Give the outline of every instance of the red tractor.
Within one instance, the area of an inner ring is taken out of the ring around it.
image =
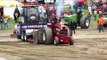
[[[23,10],[24,16],[23,14],[24,19],[24,23],[19,24],[16,33],[17,31],[17,37],[23,41],[28,41],[32,42],[36,41],[37,44],[41,43],[44,44],[48,45],[53,43],[54,45],[58,45],[60,43],[70,43],[68,44],[73,45],[74,43],[74,41],[71,35],[72,35],[72,33],[70,29],[66,25],[62,24],[61,23],[60,21],[61,19],[54,18],[56,17],[54,13],[53,13],[49,16],[45,13],[39,13],[39,8],[40,8],[39,6],[30,4],[31,5],[27,4],[28,5],[24,7]],[[44,17],[41,16],[46,16],[46,15],[48,16],[44,18]],[[49,21],[46,19],[49,18]],[[41,33],[38,32],[42,31],[41,32]]]
[[[37,40],[39,40],[39,41],[37,41],[39,43],[41,42],[41,40],[43,40],[43,42],[44,44],[52,44],[53,43],[54,45],[59,45],[59,43],[65,43],[66,44],[69,43],[70,45],[73,45],[74,44],[74,41],[72,37],[72,31],[69,28],[68,26],[61,23],[61,18],[57,19],[55,15],[57,15],[55,14],[55,11],[53,7],[51,11],[52,11],[52,13],[49,20],[51,21],[47,23],[47,27],[44,28],[42,31],[41,36],[42,36],[42,39],[40,40],[38,39]],[[49,7],[52,7],[53,4],[48,5]],[[33,38],[36,39],[36,37]],[[39,36],[41,38],[41,37]],[[40,34],[39,34],[40,35]]]
[[[56,22],[58,23],[52,22],[54,23],[50,23],[46,24],[49,26],[45,28],[44,27],[43,36],[43,40],[45,44],[49,44],[53,43],[54,45],[58,45],[60,43],[69,43],[71,45],[75,44],[74,43],[73,38],[72,38],[70,29],[65,25],[63,24],[60,23],[62,22]]]

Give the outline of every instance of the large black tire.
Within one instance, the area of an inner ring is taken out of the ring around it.
[[[38,33],[38,44],[43,44],[43,30],[39,30]]]
[[[72,38],[71,42],[70,40],[70,45],[74,45],[74,39]]]
[[[75,23],[75,29],[77,29],[77,23]]]
[[[80,20],[80,27],[83,29],[89,28],[90,24],[90,17],[86,16],[88,15],[83,15]]]
[[[27,36],[25,32],[24,37],[25,42],[28,42],[28,34]]]
[[[52,37],[52,29],[48,27],[46,27],[43,33],[43,40],[46,45],[52,44],[53,40],[52,39],[53,35]]]
[[[59,40],[56,36],[54,39],[54,45],[57,46],[59,45]]]
[[[21,41],[26,42],[28,38],[25,32],[22,32],[21,37]]]
[[[24,32],[22,32],[21,37],[21,41],[25,42],[24,36]]]
[[[38,38],[39,40],[38,35],[38,31],[34,31],[33,34],[33,44],[39,44]]]
[[[21,39],[21,36],[19,35],[17,35],[17,39]]]

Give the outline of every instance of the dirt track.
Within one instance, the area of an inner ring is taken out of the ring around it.
[[[107,60],[107,29],[105,29],[105,31],[101,33],[100,33],[96,30],[96,26],[93,26],[88,29],[83,30],[79,29],[76,30],[76,34],[73,36],[75,41],[75,43],[72,47],[72,44],[71,46],[67,44],[56,46],[52,45],[35,45],[28,43],[21,42],[14,38],[10,38],[9,35],[12,31],[13,30],[9,30],[8,33],[5,31],[7,34],[4,34],[4,32],[0,32],[0,40],[11,40],[14,42],[0,42],[0,56],[1,58],[5,58],[5,60]],[[4,60],[2,59],[0,59],[0,60]]]

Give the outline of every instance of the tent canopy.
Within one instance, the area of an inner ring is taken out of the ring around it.
[[[23,6],[24,4],[17,1],[0,1],[0,6],[3,7],[15,7],[17,5],[19,7]]]

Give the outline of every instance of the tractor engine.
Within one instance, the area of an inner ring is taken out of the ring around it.
[[[56,35],[67,36],[68,30],[66,26],[62,25],[63,26],[57,25],[55,25],[55,31]]]
[[[61,24],[57,24],[55,25],[56,31],[55,30],[56,33],[54,35],[54,45],[58,45],[60,43],[65,43],[63,44],[70,43],[70,45],[73,45],[74,43],[72,39],[70,33],[70,29],[65,25]]]
[[[63,36],[67,36],[68,32],[67,26],[62,25],[60,28],[60,35]]]

